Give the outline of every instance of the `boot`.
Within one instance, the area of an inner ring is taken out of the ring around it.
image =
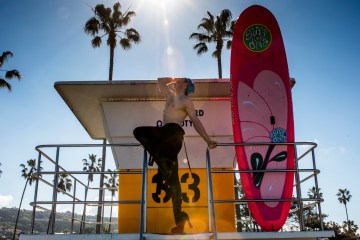
[[[187,221],[190,228],[194,227],[193,226],[190,221],[188,214],[184,212],[181,212],[181,219],[179,223],[177,223],[177,226],[176,226],[171,229],[171,233],[176,234],[182,234],[184,231],[184,226]]]

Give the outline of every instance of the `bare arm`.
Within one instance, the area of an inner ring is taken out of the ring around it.
[[[186,105],[186,111],[190,119],[194,125],[195,130],[198,132],[201,137],[205,140],[207,144],[210,149],[214,148],[217,146],[217,142],[212,140],[211,139],[208,135],[206,131],[198,117],[196,115],[193,103],[189,100],[187,100]]]

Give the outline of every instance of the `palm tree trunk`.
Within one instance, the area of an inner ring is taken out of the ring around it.
[[[350,226],[349,221],[347,207],[345,203],[344,206],[345,204],[346,214],[348,227],[349,233],[350,231]]]
[[[16,218],[14,230],[13,236],[13,240],[15,240],[17,227],[19,216],[20,212],[23,199],[25,191],[27,187],[28,181],[29,181],[27,178],[26,182],[22,195],[20,203],[18,210],[17,216]]]
[[[222,79],[222,64],[221,53],[221,49],[219,52],[219,56],[217,58],[218,62],[217,60],[218,64],[218,69],[219,79]]]
[[[115,48],[114,46],[110,46],[110,59],[109,74],[109,81],[112,81],[113,73],[114,56],[114,48]]]
[[[112,216],[112,212],[113,204],[112,206],[113,200],[113,195],[111,199],[111,204],[110,217],[109,232],[110,234],[111,230]]]

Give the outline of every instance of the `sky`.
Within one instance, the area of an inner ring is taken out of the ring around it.
[[[163,76],[183,76],[199,79],[217,78],[217,62],[211,55],[213,44],[208,53],[198,57],[192,47],[196,42],[189,39],[190,34],[197,31],[196,27],[208,11],[216,16],[222,9],[229,8],[235,20],[243,10],[254,4],[259,4],[269,9],[277,19],[282,33],[289,67],[289,73],[297,82],[292,91],[296,142],[310,141],[319,144],[315,151],[317,168],[321,171],[317,179],[325,200],[322,204],[322,211],[330,216],[325,220],[341,223],[346,219],[344,206],[338,202],[336,194],[339,189],[347,188],[353,196],[348,204],[349,219],[360,225],[360,195],[357,179],[360,168],[360,159],[358,155],[360,128],[358,124],[360,95],[360,52],[359,48],[360,30],[360,2],[356,0],[278,0],[274,1],[252,0],[125,0],[121,2],[123,10],[130,8],[137,14],[129,26],[138,30],[143,41],[128,51],[119,48],[115,49],[113,80],[153,80]],[[84,24],[92,15],[91,7],[101,2],[97,0],[0,0],[0,52],[11,51],[15,55],[4,64],[3,69],[18,69],[23,76],[21,81],[10,80],[14,90],[0,89],[0,159],[2,174],[0,178],[0,207],[18,207],[25,180],[20,177],[20,164],[37,157],[36,146],[44,144],[101,143],[89,136],[54,88],[54,83],[60,81],[91,81],[108,79],[109,49],[105,44],[95,49],[91,47],[91,37],[83,31]],[[223,54],[223,78],[230,78],[230,51],[225,50]],[[23,208],[30,208],[29,203],[33,198],[33,186],[25,195]],[[105,6],[112,6],[115,1],[103,0]],[[109,163],[108,168],[114,167]]]

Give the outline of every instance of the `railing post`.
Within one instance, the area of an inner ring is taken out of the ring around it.
[[[296,185],[297,198],[298,202],[297,202],[299,210],[299,212],[300,230],[303,231],[305,230],[304,221],[303,210],[303,206],[300,182],[300,176],[298,160],[297,155],[297,146],[294,142],[295,165],[296,169],[295,175]]]
[[[53,187],[53,194],[52,207],[51,216],[50,214],[51,222],[50,221],[51,229],[51,234],[54,234],[55,227],[56,209],[56,203],[55,203],[57,200],[57,187],[58,181],[59,163],[59,155],[60,147],[57,147],[56,154],[55,171]]]
[[[142,194],[141,198],[140,217],[140,238],[138,239],[142,240],[143,238],[143,233],[146,232],[146,203],[147,181],[147,152],[144,148],[143,168],[142,177]]]
[[[314,173],[314,177],[316,193],[316,197],[318,200],[320,199],[320,197],[318,185],[317,173],[315,172],[316,168],[316,164],[315,157],[314,149],[312,149],[312,157]],[[319,211],[320,228],[322,230],[324,230],[323,221],[322,213],[321,209],[321,205],[320,201],[318,201],[317,200],[318,213]]]
[[[74,231],[74,215],[75,207],[75,203],[73,203],[72,210],[71,225],[71,235]],[[76,185],[77,181],[78,180],[74,179],[73,197],[73,201],[75,202],[76,198]]]
[[[102,202],[101,204],[99,203],[97,212],[97,216],[96,233],[99,234],[100,234],[103,226],[102,217],[102,210],[104,206],[104,205]],[[103,140],[102,159],[102,166],[101,171],[104,172],[105,172],[106,153],[106,139]],[[103,202],[103,188],[104,174],[102,173],[100,174],[99,201]],[[101,222],[101,224],[98,223]]]
[[[81,235],[82,234],[85,228],[86,214],[86,204],[85,202],[84,204],[83,209],[83,213],[81,217],[80,227],[79,231]],[[88,186],[85,186],[84,197],[84,201],[86,202],[87,200],[87,196]]]
[[[208,188],[208,205],[210,202],[212,214],[212,219],[214,231],[214,240],[217,240],[217,228],[215,212],[214,200],[213,193],[212,178],[211,167],[211,163],[209,150],[207,147],[206,154],[206,164],[207,170]],[[209,213],[209,231],[211,231],[211,218]]]

